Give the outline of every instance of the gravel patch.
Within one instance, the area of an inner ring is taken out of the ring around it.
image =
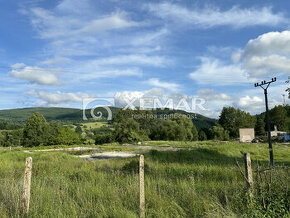
[[[114,152],[110,152],[96,153],[92,155],[81,155],[77,156],[85,160],[98,160],[115,159],[126,158],[133,157],[141,155],[134,152],[126,151],[116,151]]]

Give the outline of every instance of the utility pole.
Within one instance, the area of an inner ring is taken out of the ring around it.
[[[269,86],[271,83],[276,81],[276,77],[274,78],[271,79],[273,80],[266,82],[265,80],[260,83],[255,83],[255,87],[256,87],[260,86],[264,91],[265,98],[266,114],[266,121],[267,129],[268,139],[269,149],[270,161],[270,165],[273,166],[274,164],[273,155],[273,151],[271,139],[271,133],[269,119],[268,103],[267,90]]]
[[[290,99],[290,88],[288,88],[284,91],[288,92],[288,99]],[[284,83],[289,83],[290,81],[290,76],[288,76],[288,80]]]
[[[285,106],[286,105],[285,100],[285,94],[282,94],[283,100],[283,106]]]

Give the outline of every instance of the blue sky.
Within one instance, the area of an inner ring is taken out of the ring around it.
[[[290,3],[281,0],[273,1],[244,1],[228,0],[212,1],[208,0],[196,1],[172,1],[86,0],[64,0],[54,1],[36,0],[8,1],[0,0],[1,5],[0,10],[0,109],[42,106],[82,107],[82,99],[88,97],[115,97],[120,103],[123,99],[153,94],[162,97],[184,96],[188,98],[195,96],[205,99],[207,111],[196,111],[212,117],[217,117],[223,106],[234,106],[255,114],[264,110],[263,91],[252,85],[264,79],[269,80],[275,76],[279,79],[269,88],[270,107],[283,103],[282,95],[287,87],[285,82],[290,74]]]

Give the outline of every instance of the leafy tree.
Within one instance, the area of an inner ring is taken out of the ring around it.
[[[59,131],[59,133],[57,137],[57,144],[67,145],[71,145],[80,143],[80,141],[79,134],[78,134],[74,131],[68,127],[62,127]]]
[[[226,130],[220,125],[216,125],[212,127],[212,132],[214,140],[229,140],[229,132]]]
[[[290,132],[290,106],[288,105],[286,105],[285,108],[287,112],[287,116],[286,123],[287,131]]]
[[[23,132],[22,130],[4,130],[0,132],[0,146],[6,147],[15,146],[20,146],[21,144],[21,143]]]
[[[207,136],[205,132],[202,130],[200,130],[198,136],[199,134],[199,139],[200,141],[204,141],[207,140]]]
[[[145,115],[149,112],[138,110],[132,110],[129,109],[125,110],[120,110],[115,116],[113,121],[114,133],[116,141],[123,143],[129,142],[133,142],[146,140],[150,139],[148,137],[150,131],[148,121],[149,123],[150,119],[146,120],[147,116]]]
[[[96,135],[95,139],[95,143],[96,145],[101,144],[110,143],[115,141],[114,135],[112,133],[108,132],[106,133],[101,133],[97,135]]]
[[[4,131],[0,132],[0,146],[2,146],[3,148],[5,141],[5,137],[3,133],[3,132]]]
[[[181,132],[184,132],[185,136],[183,139],[184,140],[190,141],[194,141],[198,140],[198,133],[196,128],[191,119],[187,118],[186,115],[182,115],[177,113],[175,115],[174,113],[171,119],[171,120],[176,122],[179,127]]]
[[[23,126],[24,125],[15,123],[9,122],[0,122],[0,130],[14,130],[23,128]]]
[[[79,126],[81,125],[77,125],[76,129],[75,130],[76,133],[81,134],[82,132],[82,128]]]
[[[203,128],[199,131],[203,131],[205,133],[208,140],[211,139],[213,139],[214,138],[212,128]]]
[[[257,119],[257,121],[255,127],[255,131],[256,135],[261,136],[265,135],[266,134],[265,130],[265,126],[264,117],[259,116]]]
[[[36,112],[29,117],[25,125],[23,132],[23,136],[22,145],[26,147],[30,147],[42,145],[47,141],[47,137],[48,125],[43,115],[37,112]]]
[[[152,132],[150,137],[155,140],[181,140],[179,141],[185,140],[186,137],[185,130],[182,126],[178,126],[178,125],[176,122],[169,119],[160,119],[159,122],[157,122],[152,130]]]
[[[141,141],[148,138],[146,134],[142,133],[142,132],[140,129],[140,125],[134,119],[130,118],[128,119],[124,119],[120,122],[116,123],[115,121],[114,126],[114,133],[116,140],[117,141],[121,143]]]
[[[49,122],[48,126],[48,130],[45,144],[48,145],[55,145],[59,144],[58,139],[58,135],[60,134],[60,130],[62,127],[60,123],[61,122],[56,121],[53,121]]]
[[[222,111],[218,122],[224,129],[228,131],[230,136],[233,137],[238,137],[239,135],[239,128],[255,128],[256,118],[255,116],[251,116],[250,114],[239,109],[235,109],[234,107],[224,107]]]
[[[281,105],[275,107],[269,111],[269,117],[271,129],[273,129],[275,124],[277,126],[278,130],[283,130],[287,131],[287,129],[288,129],[286,125],[287,117],[287,112],[286,107],[284,107]]]
[[[150,138],[152,139],[159,140],[169,140],[188,141],[193,141],[198,140],[198,133],[191,119],[188,119],[185,115],[179,114],[174,114],[168,119],[156,119],[155,123],[152,127]]]

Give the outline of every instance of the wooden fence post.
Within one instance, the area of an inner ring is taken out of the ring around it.
[[[253,180],[252,174],[251,161],[250,154],[248,153],[244,153],[244,157],[245,169],[245,174],[247,182],[247,187],[251,197],[252,194],[252,190]]]
[[[140,216],[141,218],[145,218],[145,195],[144,178],[144,156],[142,155],[140,156],[139,167],[140,184]]]
[[[32,157],[28,157],[27,159],[26,157],[26,162],[24,176],[24,184],[23,188],[22,203],[22,212],[23,216],[27,216],[29,210],[30,196],[31,181],[32,167]]]

